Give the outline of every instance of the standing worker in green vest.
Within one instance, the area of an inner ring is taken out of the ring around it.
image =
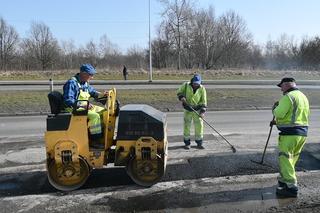
[[[207,103],[207,98],[206,91],[205,87],[201,83],[201,77],[199,74],[195,74],[190,82],[186,82],[181,85],[177,92],[178,99],[182,102],[184,109],[184,129],[183,133],[184,137],[185,149],[190,149],[190,129],[192,121],[194,122],[195,134],[195,141],[197,144],[197,148],[204,149],[203,144],[203,120],[199,117],[203,117],[206,111]],[[198,114],[193,111],[192,108],[199,113]]]
[[[96,148],[103,148],[103,144],[100,141],[102,137],[102,131],[100,115],[104,109],[103,107],[97,106],[90,103],[87,107],[87,102],[91,96],[96,99],[100,96],[107,96],[108,92],[101,93],[95,90],[89,83],[93,76],[96,72],[95,68],[90,64],[83,64],[80,68],[80,72],[66,82],[63,88],[63,97],[67,112],[68,110],[70,113],[75,106],[79,110],[88,107],[88,124],[90,135],[89,134],[90,142],[90,146]]]
[[[279,156],[279,161],[280,175],[278,179],[278,186],[276,192],[278,196],[287,197],[297,197],[298,191],[297,180],[295,170],[295,166],[298,160],[307,138],[309,118],[310,111],[307,97],[296,87],[296,83],[294,78],[283,78],[277,86],[280,87],[283,94],[282,98],[273,106],[273,115],[275,116],[275,120],[271,121],[270,125],[276,124],[277,127],[280,132],[278,140]]]

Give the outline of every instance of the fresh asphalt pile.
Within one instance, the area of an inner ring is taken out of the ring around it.
[[[227,179],[233,176],[278,173],[278,165],[277,160],[278,152],[274,143],[270,145],[264,159],[264,165],[254,163],[250,160],[260,161],[262,154],[262,145],[249,141],[242,145],[238,144],[246,139],[246,135],[237,134],[225,135],[229,140],[237,144],[237,152],[233,153],[220,137],[207,134],[204,137],[206,149],[202,150],[195,149],[195,144],[192,145],[190,150],[184,150],[181,140],[181,136],[169,136],[169,155],[166,173],[160,182],[168,182],[197,179],[223,177]],[[0,170],[3,174],[0,178],[0,197],[49,193],[57,191],[48,183],[44,164],[45,162],[45,153],[32,162],[33,157],[29,155],[28,162],[24,161],[27,156],[27,152],[36,151],[40,154],[45,148],[42,140],[36,137],[34,141],[30,141],[14,143],[13,142],[1,144],[3,148],[0,153],[0,157],[5,155],[7,162],[0,164]],[[135,185],[126,173],[123,167],[110,167],[110,168],[94,170],[86,183],[82,188],[85,189],[93,189],[102,187]],[[320,160],[314,157],[320,150],[319,145],[314,143],[307,143],[299,161],[297,165],[297,171],[311,171],[320,169]],[[265,136],[252,135],[257,140],[263,140]],[[18,159],[13,157],[19,155]],[[8,185],[3,183],[11,183]]]

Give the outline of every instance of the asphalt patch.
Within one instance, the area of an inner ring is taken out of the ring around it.
[[[261,153],[239,153],[235,154],[227,153],[222,153],[199,157],[192,157],[187,159],[184,163],[174,164],[168,164],[166,173],[161,181],[171,181],[203,178],[208,177],[223,177],[241,175],[245,175],[271,173],[278,173],[278,152],[267,152],[265,156],[265,163],[270,166],[267,166],[254,163],[250,160],[260,161],[261,157]],[[57,193],[57,196],[62,195],[48,183],[46,171],[37,171],[33,172],[23,172],[0,175],[0,197],[53,193]],[[115,167],[113,168],[106,168],[93,170],[86,183],[81,189],[93,189],[101,187],[105,187],[127,185],[133,185],[134,183],[126,173],[125,168]],[[302,153],[297,165],[297,171],[312,170],[320,170],[320,160],[314,157],[320,145],[320,144],[306,144],[304,151]]]
[[[227,203],[229,202],[261,200],[261,194],[265,192],[273,192],[275,187],[245,189],[245,190],[230,191],[210,192],[204,193],[190,192],[190,189],[186,187],[181,187],[149,194],[131,197],[128,197],[128,199],[120,199],[110,196],[106,196],[92,204],[91,205],[102,207],[110,207],[110,211],[115,212],[125,212],[133,210],[138,212],[143,211],[154,211],[166,209],[186,208],[186,209],[199,207],[211,205],[217,203],[223,202]],[[215,211],[219,212],[216,208]]]

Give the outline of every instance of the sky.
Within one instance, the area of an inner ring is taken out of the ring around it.
[[[91,40],[98,42],[100,37],[105,34],[109,38],[111,42],[117,44],[121,50],[125,52],[127,48],[138,46],[144,48],[148,46],[149,36],[149,0],[0,0],[0,16],[10,25],[14,27],[22,38],[28,36],[32,22],[42,22],[48,26],[54,36],[58,41],[65,40],[73,40],[77,46],[84,45]],[[307,36],[311,37],[316,35],[320,35],[320,0],[195,0],[195,8],[206,8],[213,6],[216,18],[225,12],[232,10],[242,17],[247,25],[247,29],[253,36],[254,41],[259,44],[264,44],[268,39],[277,40],[283,32],[298,39]],[[151,38],[156,37],[156,29],[161,21],[161,13],[163,9],[158,0],[150,0],[151,4],[150,14],[151,34]]]

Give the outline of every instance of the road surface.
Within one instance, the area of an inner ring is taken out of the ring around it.
[[[303,212],[319,212],[320,190],[318,185],[320,176],[320,151],[318,131],[320,126],[319,119],[320,110],[313,110],[310,125],[309,138],[298,164],[298,174],[300,191],[298,199],[279,199],[275,196],[276,178],[278,170],[277,166],[276,129],[272,134],[265,160],[266,166],[255,164],[250,160],[260,160],[269,129],[268,124],[271,118],[270,111],[238,111],[208,112],[205,118],[237,148],[237,153],[233,154],[227,144],[207,127],[205,129],[205,150],[194,149],[194,142],[191,150],[183,150],[182,145],[182,113],[168,113],[169,156],[166,174],[159,183],[149,188],[140,187],[135,185],[126,174],[124,168],[112,167],[93,171],[86,184],[81,189],[67,193],[58,192],[47,182],[45,167],[45,150],[42,136],[45,129],[45,116],[9,117],[0,117],[0,204],[2,212],[89,212],[182,212],[275,212],[299,210]]]

